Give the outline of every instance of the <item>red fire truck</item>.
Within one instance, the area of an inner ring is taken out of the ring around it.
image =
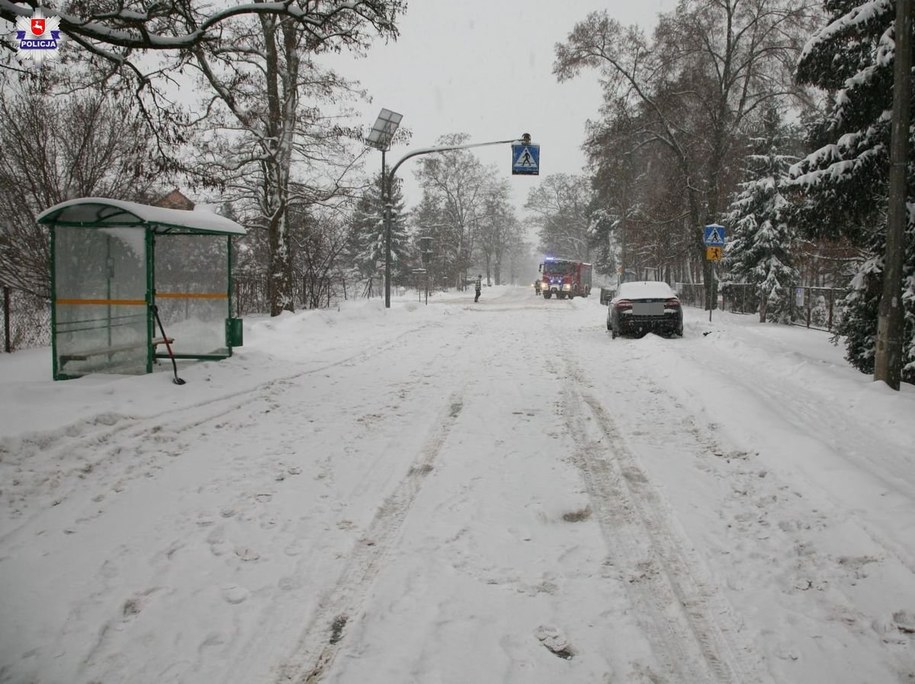
[[[566,298],[572,299],[577,296],[586,297],[590,294],[592,267],[590,263],[566,259],[547,257],[539,268],[542,275],[540,283],[540,290],[545,299],[549,299],[555,294],[559,299]]]

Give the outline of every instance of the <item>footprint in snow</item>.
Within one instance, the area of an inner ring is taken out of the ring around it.
[[[249,562],[258,560],[260,557],[259,553],[249,547],[236,547],[235,552],[236,556],[243,561]]]
[[[893,613],[893,621],[897,629],[902,632],[910,634],[915,633],[915,613],[903,610]]]
[[[550,651],[555,655],[563,659],[571,659],[575,654],[567,639],[556,627],[541,625],[535,631],[536,638]]]
[[[232,584],[223,586],[222,591],[222,596],[226,602],[233,605],[237,605],[245,601],[249,595],[249,591],[243,587]]]

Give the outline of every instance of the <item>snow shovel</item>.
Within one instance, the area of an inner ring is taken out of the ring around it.
[[[169,340],[165,332],[158,312],[158,308],[156,305],[152,305],[152,309],[157,322],[173,366],[174,374],[173,382],[177,385],[182,385],[186,382],[177,375],[177,366],[172,349],[170,345]]]

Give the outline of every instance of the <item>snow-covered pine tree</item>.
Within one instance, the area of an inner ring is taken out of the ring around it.
[[[791,297],[800,277],[792,262],[792,257],[796,252],[798,241],[795,230],[790,223],[790,204],[781,193],[780,185],[787,176],[788,167],[798,158],[784,154],[789,135],[775,106],[766,106],[762,118],[760,136],[753,140],[754,153],[747,157],[747,179],[734,199],[724,220],[733,231],[724,264],[726,271],[725,281],[751,283],[759,302],[760,321],[788,323],[791,317]]]
[[[809,138],[815,151],[791,169],[792,185],[802,199],[800,218],[809,237],[847,237],[864,255],[851,284],[853,290],[845,301],[846,309],[838,327],[837,340],[844,335],[847,360],[862,372],[873,373],[879,300],[881,295],[885,246],[893,81],[895,3],[891,0],[825,0],[823,4],[827,18],[825,25],[810,38],[800,58],[797,71],[798,82],[823,89],[831,96],[823,116],[810,128]],[[912,163],[908,164],[909,216],[906,234],[903,273],[905,319],[902,380],[915,383],[915,231],[912,214],[914,182]],[[911,125],[908,149],[913,150]]]
[[[357,203],[350,222],[350,232],[347,243],[347,259],[355,271],[362,285],[362,295],[369,298],[375,294],[375,279],[379,272],[379,265],[383,269],[384,252],[382,243],[380,252],[377,248],[379,236],[383,236],[383,221],[380,180],[367,187]]]
[[[405,208],[405,202],[402,189],[402,185],[400,179],[395,179],[392,190],[391,241],[391,271],[392,285],[412,283],[411,268],[411,259],[415,251],[412,236],[408,227],[409,212]],[[382,229],[381,243],[382,261],[382,270],[384,263],[384,233]]]
[[[351,262],[357,271],[363,284],[363,296],[372,296],[376,282],[380,285],[383,281],[385,261],[385,234],[383,216],[383,205],[381,187],[382,180],[380,173],[374,183],[368,187],[358,202],[353,214],[347,251]],[[410,250],[410,240],[407,232],[403,193],[400,184],[395,182],[392,193],[391,243],[392,282],[403,282],[406,277],[407,260]]]

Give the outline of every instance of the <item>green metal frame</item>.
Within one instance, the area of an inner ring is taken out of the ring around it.
[[[152,341],[155,337],[155,319],[152,308],[155,302],[155,233],[147,228],[145,234],[147,282],[145,295],[147,310],[147,345],[148,343],[146,373],[153,373],[154,358],[156,353]]]
[[[62,203],[41,213],[38,221],[49,226],[51,270],[50,279],[52,302],[51,313],[52,345],[52,373],[55,380],[73,379],[84,375],[64,372],[59,365],[57,334],[58,319],[57,310],[57,281],[56,270],[58,251],[56,227],[95,229],[111,227],[144,228],[146,271],[146,286],[145,290],[147,343],[146,372],[151,373],[157,359],[170,359],[169,354],[156,351],[153,341],[156,337],[156,322],[152,307],[156,304],[155,274],[156,235],[224,235],[227,264],[227,303],[225,325],[225,342],[226,354],[200,354],[174,353],[176,359],[209,360],[219,360],[232,356],[233,348],[243,344],[241,319],[233,317],[233,278],[232,235],[244,235],[244,229],[233,222],[226,221],[238,229],[223,230],[192,225],[194,212],[179,210],[163,210],[155,207],[156,216],[168,213],[177,220],[144,220],[137,214],[132,214],[136,221],[61,221],[54,218],[55,213],[63,210],[67,205],[74,206],[80,204],[109,206],[128,213],[134,208],[140,210],[145,206],[132,203],[108,200],[101,198],[88,198]],[[176,219],[190,219],[184,225]]]
[[[56,333],[57,327],[56,286],[56,235],[55,226],[49,227],[50,239],[50,281],[51,303],[51,337],[52,359],[52,376],[55,380],[62,379],[70,379],[59,372],[58,364],[57,343],[57,337]]]

